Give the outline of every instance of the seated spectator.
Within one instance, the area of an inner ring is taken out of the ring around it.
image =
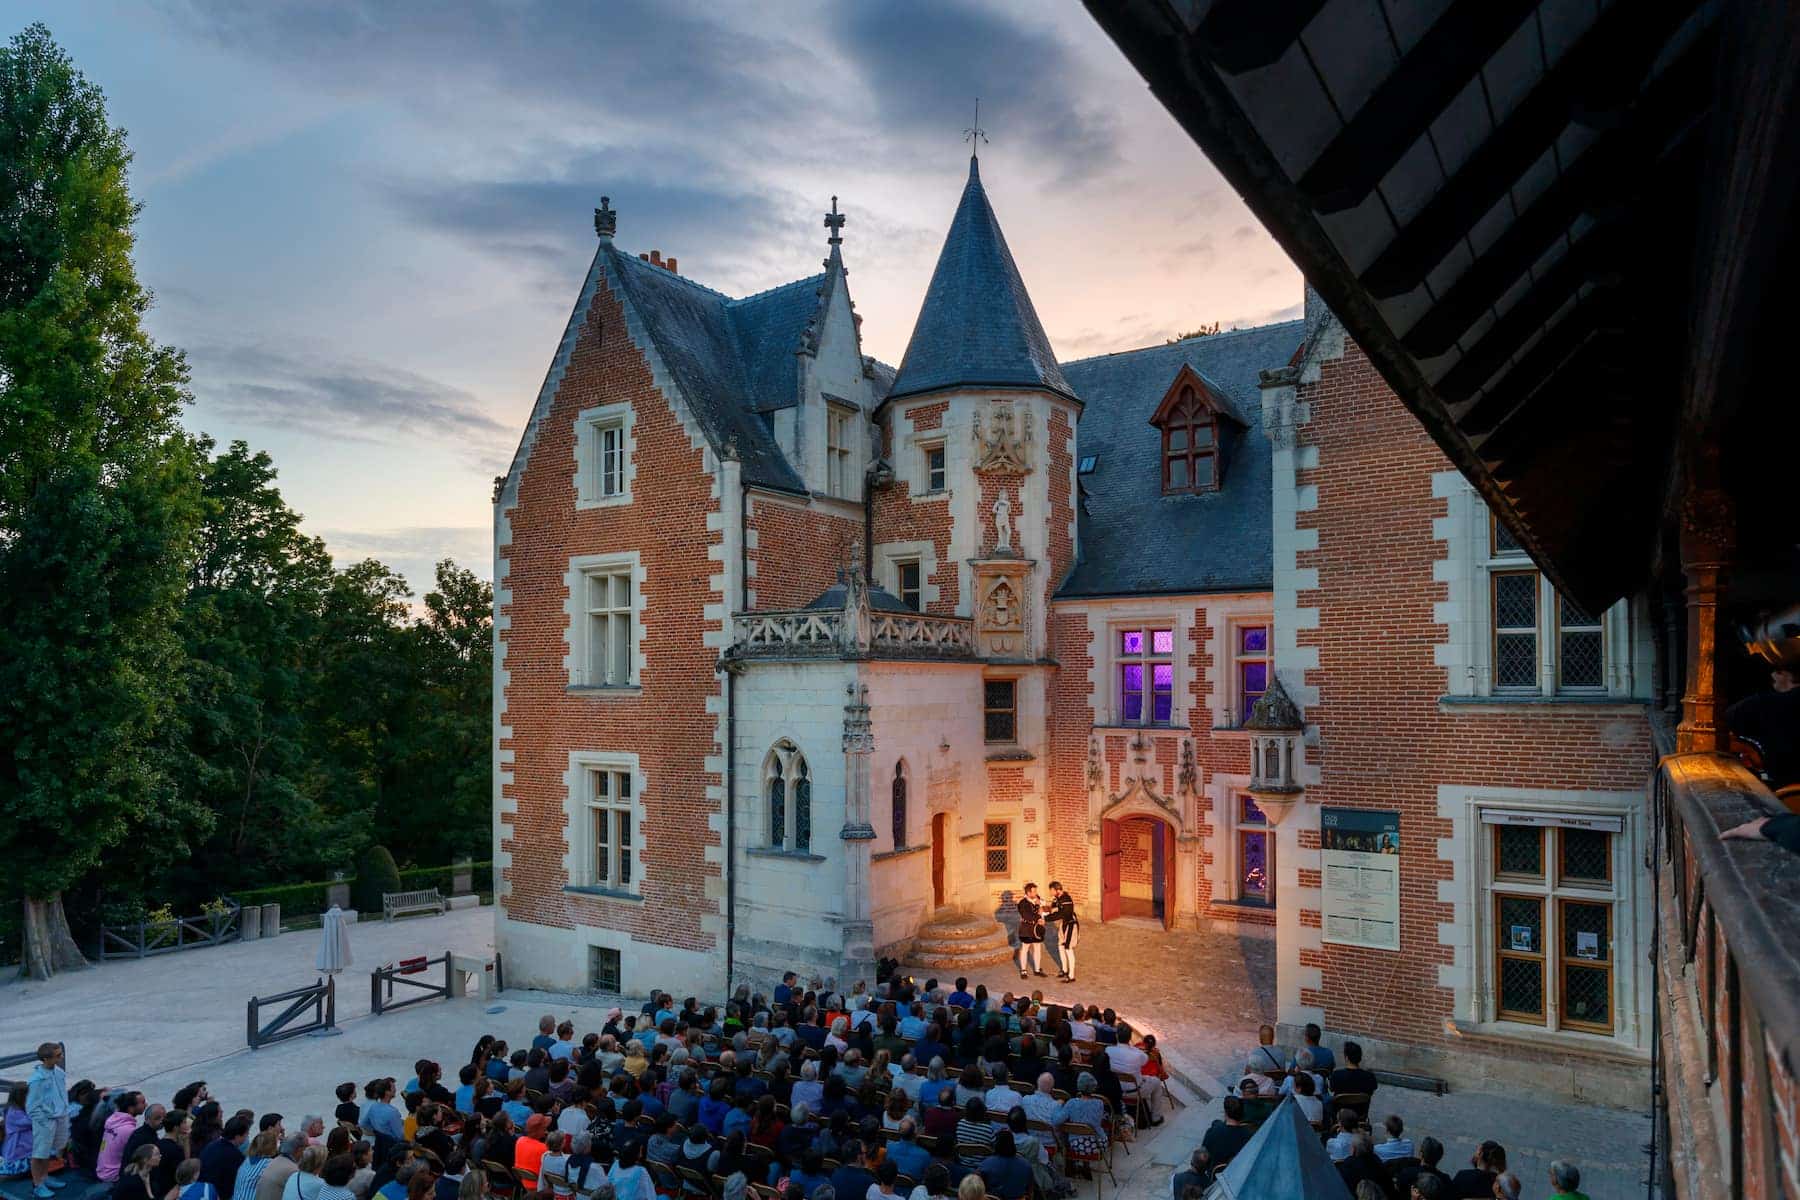
[[[298,1170],[298,1160],[304,1150],[308,1148],[306,1136],[303,1132],[296,1132],[281,1139],[277,1152],[264,1169],[256,1185],[253,1200],[281,1200],[287,1182]]]
[[[788,1179],[793,1188],[807,1200],[819,1200],[820,1189],[832,1190],[828,1176],[824,1171],[821,1155],[808,1149],[800,1158],[797,1166],[790,1170]]]
[[[1106,1048],[1105,1055],[1114,1073],[1132,1081],[1134,1089],[1143,1102],[1147,1126],[1158,1126],[1163,1120],[1156,1115],[1159,1107],[1166,1109],[1169,1105],[1169,1096],[1163,1080],[1144,1072],[1149,1063],[1149,1053],[1132,1043],[1133,1031],[1127,1023],[1119,1022],[1114,1028],[1116,1043]]]
[[[900,1172],[893,1162],[884,1160],[875,1167],[875,1183],[866,1194],[868,1200],[897,1200],[896,1185]]]
[[[115,1110],[104,1119],[95,1170],[96,1178],[109,1183],[119,1181],[125,1161],[124,1153],[126,1144],[138,1127],[140,1114],[145,1110],[146,1102],[142,1092],[124,1091],[113,1097]]]
[[[815,1113],[820,1112],[823,1095],[823,1087],[819,1081],[819,1069],[817,1060],[807,1060],[802,1064],[800,1079],[792,1086],[790,1107],[802,1104]]]
[[[318,1200],[325,1185],[322,1176],[323,1169],[328,1159],[328,1152],[323,1145],[309,1145],[302,1150],[298,1159],[295,1172],[289,1175],[282,1188],[281,1200]]]
[[[1334,1098],[1342,1094],[1372,1096],[1380,1084],[1373,1072],[1362,1068],[1362,1048],[1358,1042],[1346,1041],[1343,1048],[1343,1054],[1346,1065],[1330,1072],[1327,1079],[1329,1092]],[[1369,1105],[1360,1102],[1356,1107],[1360,1116],[1366,1119]]]
[[[988,1193],[1002,1200],[1024,1200],[1031,1190],[1034,1180],[1030,1165],[1017,1155],[1014,1137],[1011,1129],[1002,1129],[993,1134],[992,1153],[978,1164],[978,1173],[986,1185]]]
[[[831,1172],[830,1185],[837,1196],[846,1197],[866,1198],[877,1181],[874,1172],[870,1168],[870,1157],[866,1148],[858,1140],[852,1139],[844,1147],[841,1165]]]
[[[1311,1094],[1323,1098],[1327,1093],[1327,1078],[1316,1069],[1312,1050],[1303,1048],[1296,1056],[1296,1066],[1293,1072],[1283,1079],[1279,1091],[1281,1096],[1291,1095],[1295,1089],[1297,1079],[1304,1075],[1312,1078],[1314,1086]]]
[[[977,1169],[994,1144],[995,1130],[988,1116],[984,1101],[978,1096],[967,1101],[963,1108],[963,1114],[955,1129],[956,1156],[965,1169]]]
[[[1188,1166],[1171,1177],[1171,1200],[1182,1200],[1188,1188],[1197,1188],[1203,1193],[1211,1184],[1213,1176],[1210,1155],[1203,1146],[1195,1148],[1190,1157]]]
[[[1588,1200],[1588,1194],[1580,1189],[1580,1168],[1567,1159],[1558,1159],[1550,1165],[1550,1200]]]
[[[1316,1076],[1308,1072],[1303,1072],[1293,1078],[1292,1095],[1304,1118],[1316,1127],[1322,1126],[1324,1118],[1324,1104],[1315,1094]]]
[[[1088,1155],[1104,1153],[1107,1143],[1107,1108],[1097,1094],[1097,1082],[1090,1072],[1081,1072],[1076,1081],[1076,1094],[1063,1104],[1055,1124],[1067,1139],[1069,1145],[1077,1154]],[[1070,1123],[1082,1124],[1091,1127],[1093,1134],[1069,1134],[1062,1128]]]
[[[133,1157],[123,1165],[111,1191],[111,1200],[158,1200],[151,1194],[151,1175],[160,1161],[160,1152],[154,1144],[140,1147]]]
[[[1514,1173],[1508,1171],[1502,1173],[1495,1178],[1494,1193],[1495,1200],[1521,1200],[1522,1183]]]
[[[1482,1142],[1472,1156],[1470,1166],[1458,1172],[1451,1181],[1451,1195],[1455,1197],[1468,1197],[1485,1200],[1492,1197],[1494,1180],[1498,1175],[1506,1170],[1506,1155],[1504,1149],[1498,1142],[1488,1140]]]
[[[213,1185],[200,1179],[202,1164],[198,1158],[188,1158],[179,1165],[175,1175],[178,1200],[219,1200],[219,1195]],[[349,1200],[351,1194],[346,1190],[337,1200]]]
[[[1046,1072],[1037,1076],[1035,1091],[1021,1099],[1020,1105],[1029,1120],[1038,1121],[1054,1127],[1060,1119],[1062,1104],[1054,1095],[1054,1076]]]
[[[926,1109],[922,1113],[924,1133],[938,1141],[941,1151],[947,1141],[953,1147],[956,1127],[960,1119],[960,1111],[957,1105],[953,1088],[946,1087],[941,1091],[936,1104]]]
[[[654,1183],[647,1169],[638,1162],[638,1146],[634,1143],[619,1149],[618,1156],[608,1172],[608,1179],[614,1190],[616,1200],[657,1200]]]
[[[1387,1171],[1381,1162],[1373,1153],[1372,1141],[1367,1133],[1360,1130],[1352,1135],[1350,1154],[1335,1164],[1348,1189],[1354,1194],[1364,1182],[1385,1193],[1387,1185]]]
[[[1210,1163],[1215,1170],[1228,1164],[1249,1141],[1253,1131],[1243,1121],[1244,1110],[1242,1098],[1227,1095],[1223,1102],[1223,1117],[1211,1125],[1202,1140],[1202,1147],[1208,1154]]]
[[[1387,1138],[1375,1145],[1374,1153],[1385,1162],[1391,1163],[1398,1160],[1414,1158],[1416,1153],[1412,1140],[1404,1136],[1404,1122],[1398,1114],[1390,1114],[1383,1123]]]
[[[914,1180],[921,1180],[931,1161],[931,1154],[917,1143],[917,1126],[912,1118],[908,1117],[901,1120],[894,1134],[887,1143],[887,1160],[895,1165],[900,1173]]]
[[[1415,1187],[1419,1179],[1426,1178],[1436,1180],[1433,1186],[1444,1200],[1451,1200],[1454,1194],[1452,1178],[1440,1170],[1439,1166],[1445,1151],[1441,1142],[1434,1137],[1426,1136],[1418,1141],[1419,1164],[1403,1166],[1394,1172],[1395,1189],[1402,1194]]]
[[[1347,1108],[1338,1112],[1335,1131],[1325,1144],[1325,1149],[1334,1163],[1339,1163],[1351,1156],[1353,1139],[1361,1127],[1361,1122],[1355,1113]]]
[[[1336,1060],[1332,1051],[1321,1044],[1322,1031],[1318,1025],[1310,1023],[1303,1028],[1303,1049],[1296,1053],[1294,1060],[1289,1066],[1300,1066],[1299,1053],[1309,1053],[1311,1066],[1306,1068],[1328,1073],[1336,1067]]]
[[[209,1144],[200,1156],[201,1165],[200,1180],[211,1185],[223,1200],[230,1200],[234,1195],[238,1173],[245,1159],[241,1148],[248,1138],[252,1122],[247,1117],[233,1116],[224,1126],[220,1137]]]
[[[958,1193],[951,1187],[949,1170],[943,1163],[935,1161],[925,1168],[925,1173],[909,1195],[908,1200],[952,1200]],[[983,1194],[985,1197],[985,1185],[982,1183]]]
[[[983,1095],[984,1103],[991,1117],[996,1120],[1003,1119],[1008,1112],[1021,1103],[1022,1098],[1017,1091],[1012,1088],[1008,1080],[1008,1070],[1003,1062],[995,1065],[992,1072],[993,1086]]]

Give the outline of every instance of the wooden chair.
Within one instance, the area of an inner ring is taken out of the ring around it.
[[[971,1161],[978,1163],[987,1157],[992,1153],[991,1145],[986,1145],[979,1143],[964,1143],[958,1142],[956,1148],[956,1156],[959,1162],[966,1162]]]
[[[517,1192],[516,1179],[509,1168],[495,1160],[482,1160],[481,1165],[486,1176],[490,1193],[498,1197],[511,1197]]]
[[[539,1173],[540,1189],[548,1191],[554,1195],[569,1195],[573,1193],[565,1171],[556,1171],[545,1169]]]
[[[679,1198],[682,1193],[682,1181],[671,1164],[653,1160],[646,1160],[645,1164],[651,1176],[657,1192],[661,1195],[672,1198]]]
[[[527,1168],[513,1167],[512,1173],[518,1189],[521,1194],[534,1194],[540,1190],[539,1172]]]

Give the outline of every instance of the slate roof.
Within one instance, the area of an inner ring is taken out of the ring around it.
[[[870,609],[877,611],[910,613],[915,611],[893,594],[878,586],[870,585],[867,590]],[[846,585],[841,581],[834,584],[805,606],[805,610],[840,610],[845,606]]]
[[[1207,1200],[1352,1200],[1350,1192],[1311,1126],[1302,1117],[1292,1096],[1283,1101],[1218,1176],[1207,1194]]]
[[[798,354],[808,343],[826,276],[811,276],[743,299],[734,299],[604,243],[608,280],[623,296],[641,334],[647,336],[716,453],[735,446],[746,482],[801,493],[805,488],[759,415],[799,403]]]
[[[1286,365],[1303,334],[1303,321],[1291,321],[1066,363],[1063,374],[1085,405],[1077,427],[1077,457],[1098,456],[1096,471],[1078,477],[1084,493],[1079,516],[1080,558],[1057,594],[1062,597],[1265,590],[1272,588],[1272,451],[1262,427],[1259,371]],[[1191,367],[1246,423],[1226,448],[1221,489],[1214,492],[1165,496],[1161,490],[1161,434],[1148,423],[1183,363]]]
[[[938,260],[917,321],[889,398],[968,386],[1039,388],[1074,397],[1039,320],[979,178],[977,159],[971,158],[968,180]]]

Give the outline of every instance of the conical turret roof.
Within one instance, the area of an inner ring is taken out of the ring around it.
[[[1315,1132],[1300,1114],[1292,1096],[1285,1098],[1244,1147],[1218,1175],[1207,1194],[1207,1200],[1352,1200],[1350,1193]]]
[[[1037,388],[1076,398],[1057,361],[1041,325],[980,180],[977,159],[971,158],[967,184],[944,244],[911,339],[888,398],[965,387]]]

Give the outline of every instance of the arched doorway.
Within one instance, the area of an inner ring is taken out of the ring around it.
[[[1121,917],[1151,918],[1168,927],[1173,923],[1176,906],[1176,844],[1174,827],[1165,819],[1145,814],[1135,814],[1116,819],[1103,819],[1101,832],[1102,920],[1111,920]]]

